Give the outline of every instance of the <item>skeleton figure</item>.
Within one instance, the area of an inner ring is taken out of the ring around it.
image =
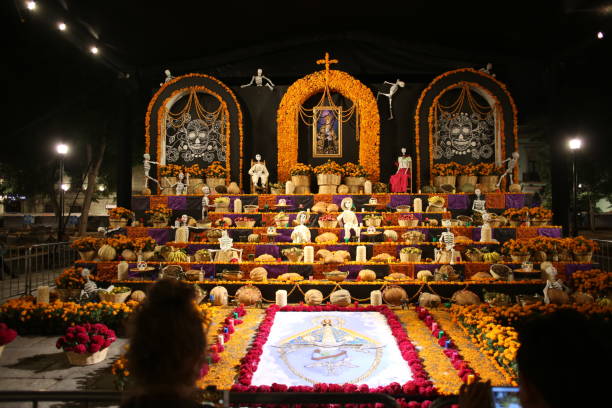
[[[546,287],[543,290],[545,303],[548,304],[550,303],[550,299],[548,293],[549,289],[554,289],[563,291],[567,291],[567,287],[564,285],[560,279],[556,279],[557,271],[555,267],[550,265],[545,269],[545,273],[547,277]]]
[[[351,230],[353,230],[359,241],[360,235],[360,230],[358,218],[352,210],[353,205],[353,201],[351,197],[347,197],[342,200],[341,205],[343,212],[336,219],[343,225],[345,233],[344,238],[347,243],[351,236]]]
[[[171,71],[167,69],[164,71],[165,77],[164,83],[161,83],[160,82],[160,87],[164,85],[164,84],[165,83],[173,79],[174,79],[174,76],[171,75]]]
[[[481,228],[481,233],[480,242],[490,242],[494,241],[492,237],[492,229],[490,225],[491,215],[491,214],[484,212],[483,211],[482,216],[483,224]]]
[[[298,225],[294,229],[291,234],[291,238],[293,243],[306,243],[311,242],[311,235],[310,231],[306,225],[304,225],[308,217],[307,212],[302,211],[297,214],[296,219],[298,221]]]
[[[257,71],[257,75],[253,76],[252,76],[251,80],[248,84],[242,85],[241,84],[241,88],[243,88],[251,86],[254,82],[257,87],[260,87],[264,85],[263,80],[267,81],[265,84],[266,88],[267,87],[272,91],[275,85],[274,85],[270,79],[263,75],[263,71],[260,67]]]
[[[476,197],[473,203],[472,210],[474,212],[482,215],[487,212],[486,211],[486,201],[481,199],[481,190],[476,188],[475,193]],[[483,219],[484,221],[484,216]]]
[[[487,63],[486,67],[479,69],[479,71],[485,73],[494,77],[496,76],[492,71],[493,64],[491,63]]]
[[[214,262],[229,262],[235,258],[239,260],[241,259],[242,250],[237,249],[232,246],[233,242],[232,238],[228,236],[227,230],[223,230],[222,235],[219,239],[220,250],[211,250],[215,252]]]
[[[511,157],[504,160],[502,163],[508,162],[506,171],[501,175],[496,186],[499,189],[504,177],[509,176],[510,184],[514,184],[513,179],[513,171],[514,169],[517,165],[519,158],[519,153],[517,152],[513,152]]]
[[[81,299],[91,299],[95,294],[97,290],[97,284],[90,279],[90,270],[85,267],[82,271],[81,275],[85,278],[86,282],[80,295]]]
[[[210,202],[209,198],[210,192],[210,188],[206,185],[204,185],[201,190],[204,195],[203,194],[202,201],[202,211],[201,216],[202,214],[202,220],[206,220],[208,213],[208,209]]]
[[[250,169],[248,173],[251,177],[254,187],[257,187],[259,182],[261,181],[261,187],[265,189],[266,188],[269,174],[265,164],[260,160],[262,159],[260,154],[256,154],[255,159],[257,160]]]
[[[158,162],[152,161],[150,160],[150,156],[147,152],[143,155],[144,159],[143,163],[144,173],[144,188],[147,189],[148,187],[148,181],[151,180],[158,184],[158,188],[159,186],[159,181],[153,178],[149,175],[149,173],[151,169],[151,164],[159,164]]]
[[[176,220],[176,224],[175,241],[178,242],[189,242],[189,230],[188,226],[189,216],[184,213],[180,218]]]
[[[178,195],[182,195],[186,194],[187,190],[187,187],[189,183],[189,174],[188,172],[186,178],[184,174],[182,171],[178,174],[178,180],[176,184],[175,183],[176,189],[176,194]]]
[[[387,81],[383,83],[391,86],[388,93],[384,93],[379,91],[377,94],[377,100],[380,95],[382,95],[388,98],[389,102],[390,110],[390,116],[388,120],[392,120],[394,117],[393,118],[392,99],[394,94],[398,91],[399,87],[403,88],[406,84],[404,82],[398,79],[395,83],[391,83]]]
[[[441,234],[440,238],[440,242],[444,244],[444,251],[450,252],[450,264],[454,264],[454,251],[455,239],[454,235],[450,230],[451,224],[450,220],[442,220],[442,227],[446,227],[446,231]]]

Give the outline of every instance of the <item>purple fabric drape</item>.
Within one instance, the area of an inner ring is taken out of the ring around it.
[[[187,208],[187,197],[185,196],[169,196],[168,199],[168,207],[174,210],[186,210]]]
[[[521,208],[525,206],[525,195],[523,194],[506,194],[505,197],[505,204],[506,208]]]
[[[448,209],[468,209],[469,207],[469,201],[470,203],[469,196],[466,194],[451,194],[449,195],[448,196]]]

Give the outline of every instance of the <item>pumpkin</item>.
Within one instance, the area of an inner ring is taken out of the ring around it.
[[[398,234],[396,231],[392,230],[385,230],[383,233],[384,236],[387,241],[389,241],[396,242],[398,239]]]
[[[260,237],[259,234],[255,234],[253,233],[248,235],[248,242],[257,243],[260,241]]]
[[[305,279],[299,274],[295,273],[285,273],[280,275],[279,275],[277,279],[279,280],[290,281],[300,281]]]
[[[451,299],[454,302],[459,305],[476,305],[481,303],[480,298],[474,292],[467,290],[459,290],[454,293]]]
[[[493,276],[486,272],[478,272],[471,277],[470,280],[474,280],[478,281],[483,280],[494,280]]]
[[[131,293],[130,299],[137,302],[142,302],[146,298],[146,294],[142,291],[141,290],[137,290]]]
[[[337,204],[331,203],[326,206],[326,212],[338,212],[339,210],[339,208]]]
[[[433,280],[433,275],[431,271],[427,270],[422,270],[417,273],[417,279],[424,282]]]
[[[522,189],[521,185],[514,183],[516,184],[511,184],[508,189],[509,192],[512,193],[520,193]]]
[[[410,278],[406,275],[401,273],[396,272],[390,274],[386,277],[384,278],[387,280],[397,280],[404,281],[402,280],[407,280]]]
[[[569,297],[567,293],[566,293],[562,290],[550,288],[547,292],[549,299],[551,304],[559,304],[557,305],[569,303]]]
[[[250,271],[249,276],[251,280],[261,282],[261,281],[265,281],[267,278],[267,271],[265,268],[261,267],[256,267]]]
[[[589,294],[581,292],[575,292],[572,297],[574,302],[575,303],[580,305],[585,304],[590,304],[594,303],[594,297]]]
[[[235,295],[237,299],[239,304],[243,304],[249,306],[254,304],[262,300],[262,296],[261,292],[257,287],[250,285],[246,285],[241,287],[237,290],[236,295]]]
[[[424,307],[435,307],[439,306],[441,302],[441,298],[437,295],[432,294],[430,293],[424,292],[419,296],[418,303],[419,301],[419,306]]]
[[[137,256],[135,252],[133,250],[129,249],[126,249],[121,252],[121,256],[126,260],[129,261],[133,261],[137,260]]]
[[[344,289],[343,289],[332,292],[330,296],[330,302],[335,305],[342,306],[346,306],[350,305],[351,301],[351,296],[349,291]]]
[[[332,255],[332,252],[326,249],[321,249],[317,251],[315,255],[315,260],[319,261],[323,261],[328,257]]]
[[[98,257],[99,257],[101,261],[111,261],[115,259],[117,253],[115,249],[111,246],[107,244],[103,244],[98,251]]]
[[[254,261],[259,262],[275,262],[276,260],[277,259],[273,256],[269,254],[263,254],[254,259]]]
[[[168,262],[189,262],[189,257],[185,252],[178,250],[177,251],[173,251],[168,254],[167,258]]]
[[[196,263],[197,262],[211,262],[212,260],[210,251],[207,249],[199,249],[194,255]]]
[[[332,242],[334,243],[338,241],[338,236],[331,232],[326,232],[319,235],[315,238],[315,242],[318,243]]]
[[[316,289],[309,289],[304,295],[304,299],[306,304],[312,306],[316,305],[320,305],[323,301],[323,297],[322,292]]]
[[[227,188],[227,192],[230,194],[240,194],[240,188],[236,182],[231,182]]]
[[[387,286],[383,291],[383,298],[386,302],[391,304],[397,306],[401,304],[403,300],[408,298],[407,292],[402,288],[398,286]]]
[[[216,306],[224,306],[228,304],[228,293],[226,288],[222,286],[216,286],[211,289],[210,294],[211,298],[211,303]]]
[[[165,245],[161,246],[160,246],[158,250],[157,246],[155,251],[159,253],[163,258],[163,259],[167,261],[168,254],[172,252],[174,249],[173,247]]]
[[[361,281],[372,281],[376,280],[376,274],[374,271],[367,269],[362,269],[358,274],[358,280]]]

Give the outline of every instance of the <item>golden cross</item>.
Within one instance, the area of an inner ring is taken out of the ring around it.
[[[329,54],[327,51],[325,54],[325,58],[316,61],[316,64],[320,65],[324,64],[326,73],[325,72],[326,80],[327,80],[329,72],[330,64],[338,63],[340,62],[336,59],[329,59]]]

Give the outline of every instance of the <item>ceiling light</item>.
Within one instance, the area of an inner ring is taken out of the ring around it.
[[[601,40],[602,39],[603,39],[605,35],[604,34],[603,32],[599,31],[597,34],[597,38]]]
[[[27,9],[30,10],[35,10],[37,6],[36,2],[34,1],[27,1],[26,4]]]
[[[59,143],[61,144],[56,145],[56,152],[61,155],[65,155],[67,154],[69,150],[69,146],[63,143]]]
[[[95,46],[93,46],[90,48],[90,52],[95,55],[97,55],[99,53],[99,49]]]
[[[65,31],[67,27],[65,23],[61,22],[59,22],[58,25],[58,29],[61,31]]]
[[[579,138],[574,138],[570,140],[569,140],[568,144],[570,149],[573,150],[577,150],[581,148],[582,144],[582,140]]]

